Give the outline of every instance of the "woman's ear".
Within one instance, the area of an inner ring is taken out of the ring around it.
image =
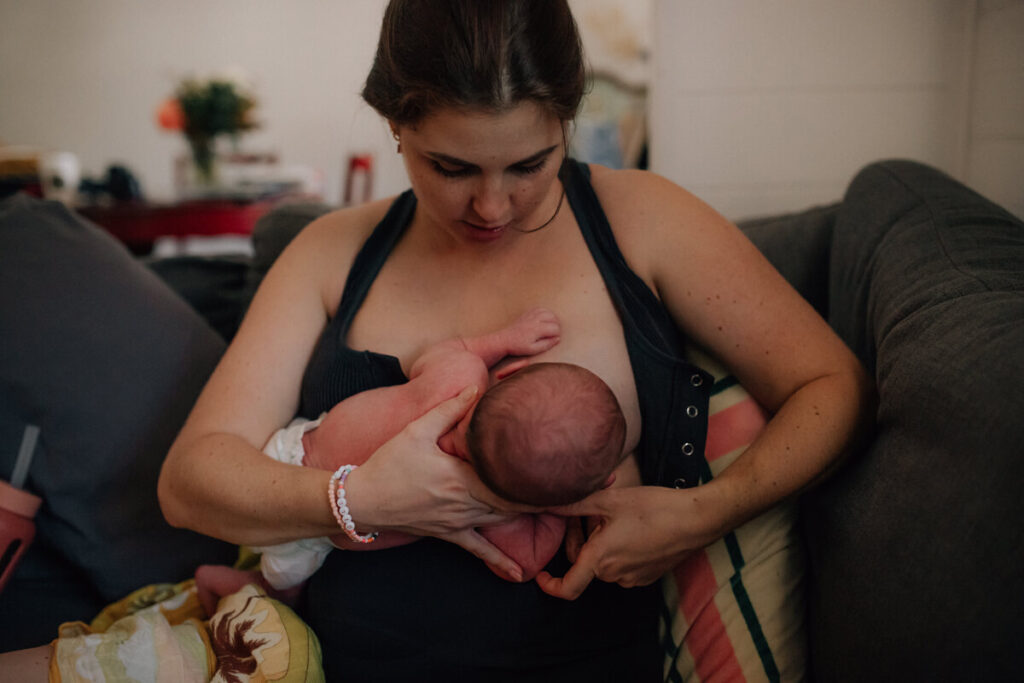
[[[401,154],[402,152],[401,139],[397,124],[390,120],[388,120],[388,124],[392,134],[393,138],[396,142],[396,153]]]

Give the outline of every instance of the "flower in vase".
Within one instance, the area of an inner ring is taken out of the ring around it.
[[[229,136],[235,144],[240,133],[258,127],[253,117],[256,101],[249,88],[240,80],[226,74],[203,79],[189,78],[180,82],[173,96],[162,102],[157,111],[157,122],[163,129],[183,132],[190,146],[192,157],[201,179],[210,183],[213,179],[214,163],[214,142],[220,136]]]

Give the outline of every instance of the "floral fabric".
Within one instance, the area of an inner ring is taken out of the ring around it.
[[[194,579],[177,584],[158,584],[144,587],[104,609],[88,626],[81,622],[63,623],[55,640],[49,680],[55,683],[83,683],[87,681],[175,683],[207,682],[222,683],[323,683],[319,641],[309,628],[286,605],[267,597],[259,587],[250,585],[220,601],[216,613],[207,620],[199,602]]]

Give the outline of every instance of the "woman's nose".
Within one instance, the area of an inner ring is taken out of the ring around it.
[[[476,214],[487,224],[500,224],[509,221],[508,211],[510,204],[509,197],[501,178],[488,178],[484,177],[473,195],[473,208]]]

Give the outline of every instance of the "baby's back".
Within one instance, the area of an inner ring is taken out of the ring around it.
[[[444,353],[431,353],[427,362],[417,365],[416,374],[403,384],[373,389],[356,394],[342,401],[329,411],[318,428],[307,433],[303,438],[305,450],[304,465],[332,471],[345,464],[361,465],[380,447],[412,422],[443,401],[454,396],[471,383],[485,389],[487,380],[487,370],[480,358],[467,351],[453,348]]]

